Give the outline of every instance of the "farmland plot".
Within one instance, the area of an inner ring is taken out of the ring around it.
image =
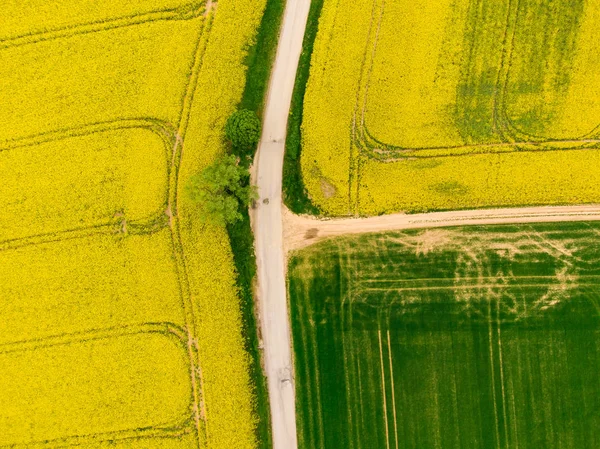
[[[598,180],[598,130],[600,122],[600,79],[597,74],[597,38],[600,8],[592,2],[546,2],[531,0],[491,2],[484,0],[397,1],[369,0],[354,2],[326,1],[321,16],[304,106],[302,172],[312,199],[327,213],[338,214],[481,207],[507,205],[577,203],[598,201],[599,192],[589,184]]]
[[[595,448],[600,444],[600,350],[600,305],[597,294],[600,282],[598,224],[581,223],[460,228],[402,232],[333,239],[292,254],[289,266],[289,287],[295,355],[300,448]]]
[[[198,225],[195,206],[180,193],[187,178],[207,165],[223,150],[221,132],[224,122],[239,100],[244,84],[244,54],[260,19],[264,2],[223,0],[208,11],[203,2],[172,0],[139,0],[106,4],[84,0],[45,3],[37,1],[11,2],[0,13],[0,80],[0,173],[4,183],[0,197],[0,447],[49,447],[66,446],[136,448],[250,448],[255,446],[253,406],[230,248],[224,229]]]

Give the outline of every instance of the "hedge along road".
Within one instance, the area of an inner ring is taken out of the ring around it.
[[[259,306],[261,330],[264,348],[264,356],[271,410],[273,445],[274,449],[297,449],[295,410],[295,397],[291,348],[291,335],[287,308],[282,225],[282,171],[288,118],[299,59],[310,6],[310,0],[287,0],[277,51],[270,82],[263,123],[263,130],[254,165],[254,181],[258,186],[259,198],[253,217],[258,272]]]

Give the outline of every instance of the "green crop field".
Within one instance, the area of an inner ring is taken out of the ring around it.
[[[596,223],[475,227],[401,232],[341,238],[326,241],[293,254],[289,263],[289,287],[295,355],[297,404],[300,448],[306,449],[476,448],[495,449],[556,448],[591,449],[600,447],[600,224]]]

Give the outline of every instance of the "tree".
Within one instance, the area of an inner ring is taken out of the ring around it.
[[[235,155],[225,155],[216,160],[213,164],[207,167],[201,172],[191,177],[186,187],[187,192],[189,197],[201,207],[200,217],[203,221],[222,225],[229,224],[241,219],[240,207],[248,207],[252,201],[258,198],[256,187],[249,184],[250,175],[248,169],[238,165]]]
[[[252,153],[260,139],[261,127],[261,123],[259,117],[252,111],[244,109],[234,112],[228,119],[225,126],[225,133],[228,140],[230,140],[234,148],[244,153]]]

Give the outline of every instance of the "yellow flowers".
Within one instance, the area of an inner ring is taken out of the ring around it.
[[[87,0],[54,2],[52,8],[38,0],[24,4],[16,2],[0,13],[0,79],[0,173],[3,179],[0,201],[0,346],[0,446],[44,442],[88,445],[111,441],[119,448],[139,447],[231,449],[255,448],[253,404],[230,246],[225,229],[204,226],[195,218],[196,209],[183,195],[184,180],[208,164],[223,151],[222,134],[224,123],[240,99],[245,80],[244,55],[260,20],[266,0],[223,0],[207,15],[203,3],[174,0],[141,0],[103,3],[101,7]]]
[[[169,154],[172,148],[158,135],[145,128],[102,130],[89,134],[69,136],[62,133],[45,142],[24,142],[20,145],[0,152],[0,177],[4,179],[3,194],[12,201],[5,203],[4,210],[0,217],[0,227],[3,240],[8,240],[64,231],[87,226],[96,226],[119,223],[124,219],[134,223],[155,219],[163,214],[167,206]]]
[[[0,46],[9,46],[49,39],[72,34],[73,31],[84,32],[152,20],[183,17],[191,13],[200,14],[203,10],[201,0],[129,0],[125,2],[109,1],[104,2],[100,5],[94,0],[60,1],[47,2],[39,1],[12,1],[4,2],[0,19]]]
[[[411,211],[508,205],[594,202],[600,200],[600,190],[593,187],[600,176],[596,163],[599,144],[596,127],[600,122],[600,77],[597,73],[597,31],[600,7],[591,4],[575,7],[567,1],[550,4],[483,3],[475,9],[468,0],[411,1],[385,2],[379,0],[348,2],[325,2],[314,52],[304,108],[302,164],[305,183],[315,204],[329,214],[376,214],[402,210]]]
[[[204,19],[200,17],[192,20],[158,21],[92,33],[76,34],[68,38],[56,39],[0,50],[3,62],[0,66],[0,77],[3,81],[0,103],[0,139],[15,139],[68,128],[124,119],[156,119],[176,127],[180,114],[195,46]]]
[[[106,436],[118,437],[121,432],[135,436],[131,429],[141,429],[136,433],[150,436],[152,432],[142,429],[161,423],[180,428],[190,406],[189,363],[176,336],[160,329],[130,329],[128,334],[86,334],[82,340],[80,335],[49,341],[33,350],[25,344],[12,346],[12,351],[0,354],[0,364],[2,368],[2,394],[0,398],[3,432],[0,439],[4,445],[40,442],[46,440],[61,440],[66,435],[81,435],[96,434],[100,428]]]

